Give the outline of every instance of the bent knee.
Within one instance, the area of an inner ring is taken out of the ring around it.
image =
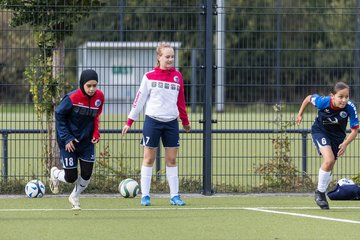
[[[332,171],[333,168],[335,163],[335,159],[334,161],[324,161],[322,165],[322,169],[325,171]]]
[[[65,174],[64,178],[67,183],[73,183],[77,180],[78,176],[78,174],[77,169],[71,169],[69,170],[65,169]]]
[[[76,177],[72,176],[68,176],[64,175],[66,176],[64,177],[66,182],[69,183],[74,183],[77,179],[77,175]]]

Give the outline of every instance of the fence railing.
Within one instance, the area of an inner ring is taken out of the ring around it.
[[[36,129],[0,129],[0,133],[2,136],[2,156],[1,160],[2,164],[2,177],[5,181],[8,177],[8,158],[9,160],[8,151],[9,134],[37,134],[46,133],[48,130]],[[301,134],[302,156],[302,171],[304,175],[307,171],[307,137],[310,132],[310,129],[290,129],[285,131],[286,133],[293,134]],[[222,130],[214,129],[211,134],[223,134],[227,133],[236,134],[262,134],[281,133],[281,131],[277,129],[232,129]],[[103,129],[99,131],[102,133],[120,134],[122,130],[116,129]],[[158,152],[157,157],[155,164],[156,172],[160,171],[160,155],[161,148],[158,148]],[[128,133],[140,133],[143,131],[140,129],[131,129]],[[199,129],[193,129],[190,134],[193,133],[203,133],[203,130]],[[184,132],[180,129],[180,133]],[[210,178],[212,176],[206,176]]]

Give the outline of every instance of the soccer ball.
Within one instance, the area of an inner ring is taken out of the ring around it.
[[[130,178],[128,178],[122,181],[121,181],[118,187],[118,189],[121,195],[125,198],[132,198],[136,196],[139,192],[140,188],[139,184],[134,180]]]
[[[340,179],[338,182],[337,182],[339,186],[347,185],[351,185],[355,184],[352,180],[345,178]]]
[[[45,192],[45,185],[39,180],[32,180],[28,182],[25,187],[25,191],[26,195],[30,198],[40,198],[44,196]]]

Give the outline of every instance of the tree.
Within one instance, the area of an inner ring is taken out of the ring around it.
[[[34,49],[34,45],[32,41],[27,38],[28,32],[24,31],[10,31],[8,24],[10,16],[10,11],[0,10],[0,59],[0,81],[1,85],[0,90],[0,103],[12,102],[19,103],[19,102],[26,103],[30,102],[31,98],[28,86],[24,86],[22,79],[25,68],[25,64],[15,66],[19,63],[25,63],[30,57],[30,49]],[[24,51],[14,51],[14,49],[19,49],[21,45]]]
[[[74,25],[82,19],[88,16],[90,11],[95,10],[105,4],[96,0],[79,0],[75,1],[57,0],[0,0],[1,7],[12,11],[12,16],[10,22],[10,26],[15,28],[24,25],[28,25],[33,28],[35,34],[36,42],[40,51],[38,56],[34,57],[25,72],[26,79],[30,82],[30,91],[32,94],[36,112],[41,123],[46,125],[47,132],[44,138],[44,153],[47,169],[54,165],[59,165],[59,160],[54,131],[55,127],[54,112],[55,107],[60,99],[60,93],[63,87],[64,63],[65,52],[64,41],[66,37],[72,35]]]

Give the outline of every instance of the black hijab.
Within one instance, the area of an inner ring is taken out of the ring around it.
[[[81,91],[86,95],[89,96],[85,91],[84,86],[88,81],[93,80],[97,81],[98,83],[98,75],[95,71],[91,69],[87,69],[82,72],[80,77],[80,81],[79,83]]]

